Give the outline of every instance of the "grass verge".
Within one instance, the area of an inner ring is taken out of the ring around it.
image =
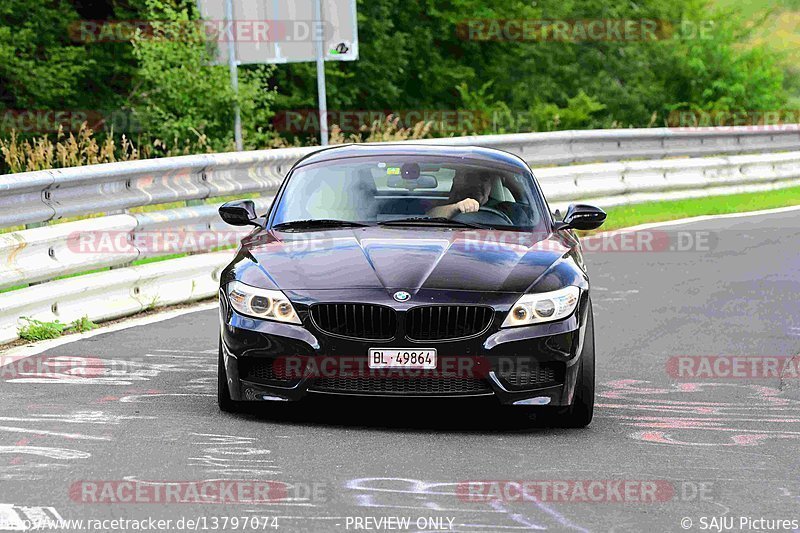
[[[600,231],[608,231],[648,223],[661,222],[698,216],[736,213],[800,205],[800,187],[782,189],[752,193],[747,193],[680,200],[660,201],[613,207],[607,208],[608,218]]]

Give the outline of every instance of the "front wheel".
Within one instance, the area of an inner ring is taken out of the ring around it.
[[[593,316],[591,301],[588,302],[587,323],[583,347],[580,359],[578,374],[572,403],[557,419],[557,425],[563,427],[578,428],[587,426],[592,421],[594,407],[595,385],[595,346]]]
[[[227,374],[224,360],[221,339],[219,343],[218,368],[217,395],[219,407],[221,411],[230,413],[239,412],[239,402],[232,400],[229,387],[227,381]]]

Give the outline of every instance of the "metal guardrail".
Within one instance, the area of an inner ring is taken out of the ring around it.
[[[43,282],[57,277],[109,267],[117,267],[127,265],[139,259],[169,254],[206,252],[224,245],[233,245],[250,230],[227,225],[219,218],[216,205],[203,205],[146,213],[113,215],[0,234],[0,290],[22,284]],[[177,246],[168,242],[154,243],[155,238],[172,236],[177,240],[185,239],[187,233],[219,238],[202,240],[189,248]],[[272,201],[272,197],[255,199],[256,208],[264,212]]]
[[[625,203],[629,195],[640,193],[704,189],[729,186],[754,186],[786,181],[800,178],[800,151],[785,153],[694,158],[633,161],[534,169],[548,199],[557,202],[602,198],[615,200],[603,204]]]
[[[699,157],[708,155],[758,153],[800,150],[800,125],[782,125],[779,129],[744,127],[716,128],[662,128],[595,130],[581,130],[482,136],[471,136],[435,140],[453,145],[474,145],[502,149],[520,156],[532,166],[559,165],[576,163],[603,162],[640,159],[653,159],[671,157]],[[408,141],[425,143],[431,141]]]
[[[231,252],[216,252],[97,273],[54,281],[6,293],[0,294],[0,308],[4,309],[0,323],[0,342],[8,342],[17,338],[18,317],[29,316],[47,321],[59,320],[66,324],[85,315],[94,321],[102,321],[130,315],[157,307],[194,301],[213,296],[217,293],[220,270],[231,260]]]
[[[104,164],[4,175],[0,175],[0,227],[37,223],[83,215],[120,212],[130,208],[190,200],[197,200],[242,193],[275,191],[280,184],[284,174],[296,160],[316,149],[311,147],[235,153],[212,154]]]
[[[239,193],[275,190],[285,172],[297,159],[319,148],[307,147],[246,152],[201,155],[105,164],[4,175],[0,175],[0,227],[37,223],[81,215],[119,212],[130,208],[186,200],[198,200]],[[450,138],[410,142],[434,143],[452,145],[476,145],[498,148],[517,154],[533,166],[589,162],[603,162],[638,159],[789,151],[800,150],[800,126],[786,126],[781,131],[756,130],[745,128],[709,128],[690,131],[667,129],[635,129],[572,131]]]
[[[129,208],[255,192],[265,195],[256,201],[260,210],[266,209],[284,174],[296,160],[318,148],[311,147],[223,154],[211,154],[50,170],[0,176],[0,227],[44,223],[68,217],[102,214],[107,215],[0,234],[0,290],[29,283],[40,283],[0,294],[0,343],[16,339],[19,316],[68,322],[85,315],[96,321],[132,314],[155,305],[166,305],[213,296],[217,290],[215,277],[232,253],[217,252],[129,267],[132,261],[177,250],[140,246],[149,233],[225,232],[227,238],[245,233],[220,222],[213,204],[200,205],[143,213],[125,213]],[[775,132],[730,128],[722,130],[675,131],[666,129],[581,131],[436,139],[425,143],[492,146],[520,155],[533,166],[593,161],[598,163],[537,168],[535,173],[554,208],[572,200],[598,199],[604,205],[625,202],[649,193],[697,195],[697,191],[707,191],[789,186],[800,181],[800,126]],[[99,234],[117,240],[108,246],[81,246]],[[61,280],[56,277],[108,267],[114,269]],[[206,252],[219,242],[199,243],[191,252]],[[751,152],[768,152],[754,155],[731,155]],[[688,157],[711,154],[717,157]]]

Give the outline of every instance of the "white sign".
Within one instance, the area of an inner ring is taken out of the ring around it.
[[[228,47],[231,42],[235,42],[235,58],[237,64],[305,62],[317,60],[315,40],[322,39],[324,61],[355,61],[358,57],[358,47],[356,9],[357,0],[232,0],[233,20],[228,22],[226,15],[225,0],[198,0],[207,35],[217,46],[217,60],[221,65],[229,62]],[[315,16],[317,1],[321,3],[321,20]]]

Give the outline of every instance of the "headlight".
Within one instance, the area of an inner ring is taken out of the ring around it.
[[[550,292],[524,295],[513,305],[507,317],[501,327],[510,327],[534,324],[560,320],[570,315],[575,309],[579,300],[580,288],[573,286],[569,286],[562,289]]]
[[[288,323],[301,324],[301,322],[288,298],[281,291],[256,288],[237,281],[232,281],[227,286],[227,294],[234,309],[241,314],[251,317]]]

